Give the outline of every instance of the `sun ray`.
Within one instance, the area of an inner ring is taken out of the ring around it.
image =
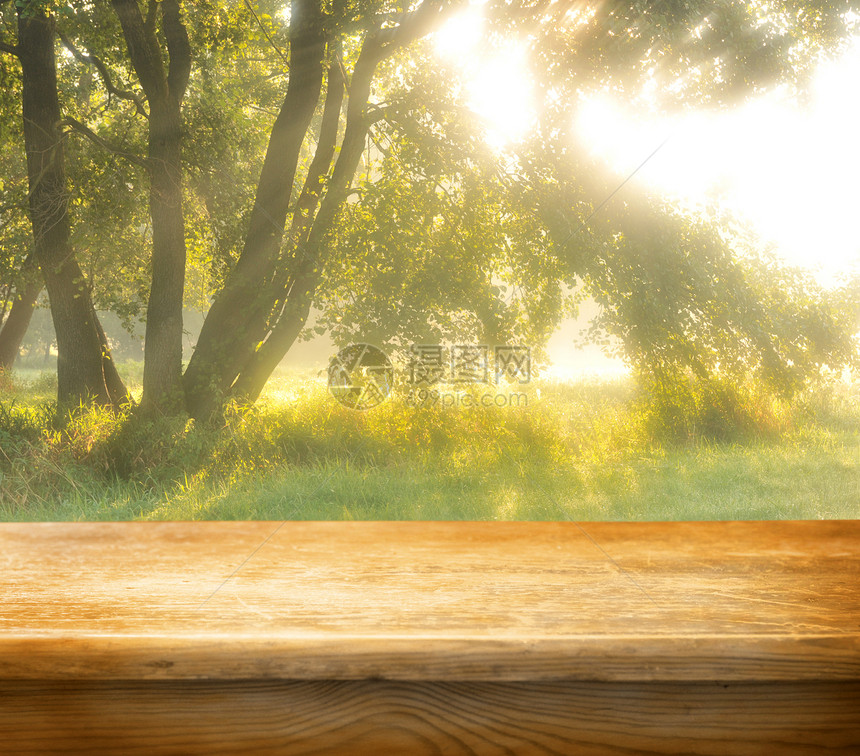
[[[812,269],[823,284],[835,283],[840,273],[860,265],[860,247],[854,221],[858,197],[856,182],[860,167],[860,154],[852,147],[860,128],[860,102],[851,95],[860,80],[860,39],[856,39],[841,57],[821,66],[815,77],[810,105],[802,108],[783,88],[744,104],[733,111],[715,114],[693,113],[677,118],[636,111],[603,93],[584,99],[575,116],[576,130],[592,151],[620,175],[630,170],[661,141],[670,135],[667,145],[637,175],[638,182],[690,206],[714,203],[747,220],[763,238],[773,243],[786,262]]]

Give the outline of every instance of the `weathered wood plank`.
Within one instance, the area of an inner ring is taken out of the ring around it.
[[[854,754],[860,747],[860,522],[776,522],[760,523],[135,523],[0,525],[0,752],[20,754],[482,754]]]
[[[0,525],[0,679],[314,679],[545,680],[859,680],[860,670],[860,521],[747,523],[489,523],[129,523]]]
[[[10,682],[0,685],[0,750],[17,756],[59,754],[167,756],[278,754],[284,756],[312,755],[499,756],[695,753],[704,756],[746,755],[853,754],[860,752],[860,683],[695,684],[645,683],[470,683],[369,681],[271,682],[55,682]]]

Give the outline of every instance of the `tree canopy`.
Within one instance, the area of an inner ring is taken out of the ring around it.
[[[87,296],[87,307],[62,317],[93,321],[60,347],[60,353],[89,351],[102,373],[61,381],[60,401],[87,395],[115,404],[127,397],[115,379],[95,308],[147,321],[142,411],[215,417],[228,399],[255,401],[272,371],[306,329],[312,306],[322,311],[314,327],[341,342],[367,339],[383,345],[470,338],[497,343],[515,339],[540,347],[582,296],[592,296],[602,308],[591,337],[615,344],[641,375],[659,379],[687,370],[704,380],[717,374],[756,375],[780,391],[791,392],[823,365],[842,366],[856,359],[856,307],[849,296],[830,296],[801,273],[777,265],[760,243],[718,215],[690,217],[661,199],[625,189],[587,152],[573,128],[572,116],[585,94],[606,90],[631,99],[647,88],[655,108],[725,108],[779,83],[802,95],[816,61],[839,50],[851,31],[851,2],[589,2],[488,0],[482,51],[486,56],[517,40],[536,96],[528,135],[499,150],[486,143],[486,126],[469,108],[457,68],[433,53],[432,34],[468,5],[457,0],[388,1],[378,0],[203,0],[114,0],[108,5],[76,0],[7,0],[0,5],[0,76],[2,87],[0,215],[0,300],[22,284],[32,243],[55,310],[64,296],[56,275],[60,261],[78,266],[63,277],[73,303]],[[26,143],[26,87],[47,85],[26,67],[35,27],[53,47],[58,109],[44,145]],[[46,244],[33,201],[47,174],[22,165],[38,149],[51,152],[54,175],[69,196],[53,209],[69,234]],[[181,360],[183,304],[208,311],[188,367]]]

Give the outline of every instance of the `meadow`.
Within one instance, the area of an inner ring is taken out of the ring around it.
[[[647,395],[627,380],[534,381],[524,388],[527,399],[516,406],[416,407],[399,391],[373,410],[355,411],[335,402],[319,373],[279,373],[255,407],[231,410],[220,427],[202,427],[185,420],[144,421],[95,409],[81,412],[61,427],[54,419],[54,374],[20,371],[0,395],[0,521],[261,519],[270,520],[681,520],[860,518],[860,385],[830,378],[786,402],[729,386],[669,397]],[[122,366],[132,384],[140,366]]]

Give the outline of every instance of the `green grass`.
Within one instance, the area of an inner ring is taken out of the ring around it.
[[[181,420],[144,423],[93,409],[82,413],[61,430],[51,423],[54,384],[50,375],[15,376],[14,387],[0,398],[0,520],[250,519],[371,520],[677,520],[857,518],[860,514],[860,386],[830,382],[785,404],[751,394],[744,397],[694,397],[679,415],[645,399],[627,382],[536,383],[528,388],[529,406],[460,409],[416,408],[397,398],[364,413],[339,406],[314,375],[286,375],[274,380],[261,404],[247,412],[233,411],[218,431]]]

